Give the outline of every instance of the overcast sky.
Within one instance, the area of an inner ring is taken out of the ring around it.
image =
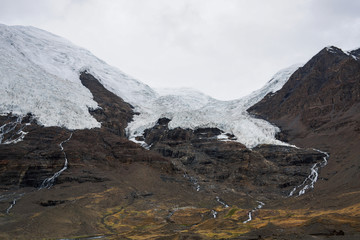
[[[88,49],[97,56],[128,74],[153,87],[192,87],[221,100],[239,98],[261,87],[279,70],[294,64],[307,61],[325,46],[334,45],[346,50],[360,47],[360,0],[173,0],[0,0],[0,22],[9,25],[31,25],[51,32],[66,38],[78,45]]]

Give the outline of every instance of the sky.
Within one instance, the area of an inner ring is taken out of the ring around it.
[[[124,72],[154,88],[171,88],[188,87],[197,89],[211,96],[221,100],[235,99],[244,96],[261,87],[279,70],[298,63],[305,63],[325,46],[333,45],[348,51],[360,47],[360,1],[354,0],[196,0],[0,0],[0,23],[11,25],[29,25],[43,29],[65,38],[77,45],[88,49],[95,55]]]

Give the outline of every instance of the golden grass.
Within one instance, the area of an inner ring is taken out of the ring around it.
[[[247,219],[248,209],[244,209],[234,206],[229,209],[224,208],[220,206],[215,209],[218,213],[218,217],[214,219],[211,214],[211,209],[189,207],[176,210],[171,217],[171,224],[184,233],[194,233],[206,238],[214,239],[233,238],[267,226],[270,222],[273,225],[286,229],[287,228],[299,227],[316,222],[331,221],[332,224],[348,224],[360,230],[360,203],[348,207],[331,210],[319,210],[299,209],[295,210],[273,209],[261,209],[253,213],[253,220],[245,224],[242,222]],[[131,239],[154,239],[160,237],[169,237],[174,233],[169,230],[169,223],[165,220],[170,209],[165,206],[161,206],[156,209],[140,210],[129,208],[119,210],[120,207],[108,210],[104,219],[104,223],[107,227],[112,229],[117,236],[121,235]]]

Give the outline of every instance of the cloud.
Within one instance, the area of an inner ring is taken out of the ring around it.
[[[47,30],[64,37],[83,47],[87,48],[100,58],[154,87],[193,87],[221,99],[231,99],[240,97],[262,86],[277,70],[299,62],[305,62],[326,45],[335,45],[347,49],[360,47],[360,21],[358,12],[360,2],[356,0],[258,0],[251,1],[239,0],[105,0],[60,0],[56,1],[42,0],[3,0],[0,12],[0,21],[6,24],[32,25]]]

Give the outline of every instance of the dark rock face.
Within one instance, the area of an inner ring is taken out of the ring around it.
[[[62,154],[58,145],[62,141],[61,139],[66,137],[67,131],[60,128],[44,128],[34,124],[27,126],[22,130],[29,132],[26,136],[25,140],[15,144],[1,144],[0,147],[0,179],[2,187],[5,188],[29,186],[38,186],[45,176],[49,175],[56,169],[61,169],[64,163]]]
[[[253,114],[271,121],[281,128],[282,132],[279,137],[299,146],[304,147],[315,147],[330,153],[329,163],[320,174],[320,179],[328,179],[328,182],[320,181],[317,186],[317,193],[322,194],[325,199],[333,195],[337,195],[341,192],[353,191],[360,188],[359,181],[355,180],[360,178],[360,163],[358,159],[360,152],[359,148],[360,142],[360,62],[358,58],[346,54],[338,48],[332,47],[322,50],[300,69],[293,74],[283,88],[275,94],[266,96],[263,100],[251,107],[248,111]],[[355,56],[359,56],[359,49],[350,53]],[[338,202],[328,201],[323,202],[341,205],[339,198]],[[355,197],[352,201],[356,202]]]
[[[80,74],[80,79],[83,85],[89,89],[92,93],[94,97],[94,100],[102,107],[98,109],[91,109],[90,112],[96,119],[98,121],[102,123],[102,127],[120,136],[125,137],[125,130],[127,123],[131,121],[134,114],[133,110],[131,105],[125,102],[119,97],[105,89],[99,81],[89,74],[85,72]]]
[[[324,155],[312,150],[303,150],[290,147],[281,146],[263,145],[250,150],[240,143],[232,141],[218,141],[217,136],[223,132],[215,128],[205,128],[193,130],[176,128],[172,130],[168,128],[169,119],[159,119],[158,123],[151,129],[147,129],[144,134],[145,142],[151,146],[151,150],[159,153],[166,157],[172,158],[177,170],[196,179],[197,184],[203,187],[211,188],[215,184],[222,184],[222,187],[236,189],[239,191],[263,193],[265,192],[271,195],[287,195],[293,187],[300,184],[310,173],[310,168],[314,163],[321,162]]]
[[[288,81],[280,91],[273,95],[268,95],[260,102],[249,108],[249,112],[265,118],[277,123],[281,120],[292,120],[294,129],[298,123],[309,129],[316,129],[347,111],[355,111],[351,108],[358,106],[360,99],[360,62],[349,56],[339,49],[334,47],[323,49],[306,64],[292,75]]]

